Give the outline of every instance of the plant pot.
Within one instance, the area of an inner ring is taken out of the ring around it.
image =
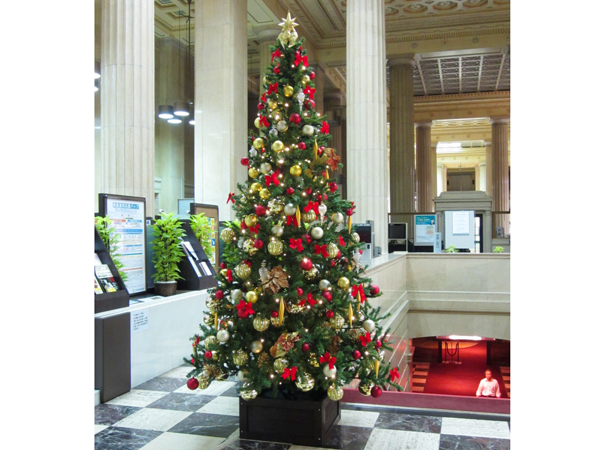
[[[274,399],[262,397],[247,401],[240,398],[240,438],[276,442],[283,442],[297,445],[323,447],[327,435],[331,428],[340,420],[340,402],[331,400],[325,395],[324,399],[314,400],[298,400]]]
[[[177,281],[155,281],[154,285],[154,289],[156,294],[164,297],[174,295],[176,294],[177,286]]]

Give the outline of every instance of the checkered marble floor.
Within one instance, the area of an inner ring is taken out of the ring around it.
[[[272,450],[300,450],[314,448],[280,443],[271,443],[239,439],[239,407],[236,385],[234,381],[214,382],[205,390],[190,391],[187,387],[185,375],[189,370],[188,366],[181,366],[134,388],[129,392],[105,403],[95,406],[95,450],[222,450],[249,449]],[[327,449],[364,450],[456,450],[506,450],[510,448],[510,423],[506,421],[474,419],[451,413],[441,416],[435,412],[419,414],[408,413],[398,408],[342,403],[341,419],[332,429],[325,444]]]

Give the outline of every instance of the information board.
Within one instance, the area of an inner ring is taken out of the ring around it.
[[[429,245],[433,246],[435,243],[436,221],[436,215],[415,215],[415,228],[414,245]]]
[[[195,203],[191,203],[190,213],[195,215],[203,213],[206,218],[208,218],[211,229],[211,243],[212,255],[209,260],[216,272],[219,262],[219,241],[218,237],[219,229],[218,206],[214,205],[208,205]]]
[[[99,203],[100,215],[111,218],[115,232],[118,236],[116,253],[119,253],[119,260],[124,266],[120,269],[126,276],[125,285],[130,295],[146,292],[146,239],[145,232],[146,228],[145,203],[144,198],[104,194],[99,194]]]

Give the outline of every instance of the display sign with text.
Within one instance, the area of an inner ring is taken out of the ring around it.
[[[436,220],[436,215],[415,215],[415,245],[435,245]]]

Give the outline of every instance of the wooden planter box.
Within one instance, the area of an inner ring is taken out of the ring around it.
[[[250,401],[246,401],[240,398],[240,439],[246,439],[275,442],[317,447],[323,447],[327,433],[340,419],[340,401],[333,401],[326,396],[321,400],[294,400],[274,399],[259,397]]]

